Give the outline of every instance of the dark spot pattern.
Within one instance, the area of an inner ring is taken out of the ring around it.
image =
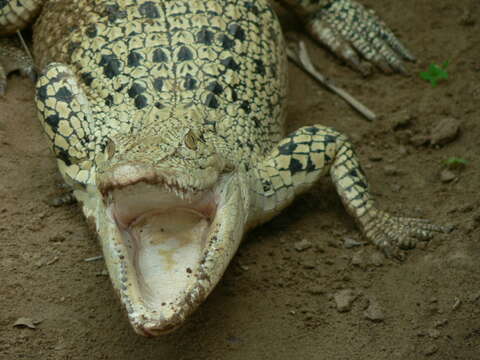
[[[191,50],[186,46],[182,46],[179,51],[177,57],[178,61],[182,62],[184,61],[188,61],[193,59],[193,54]]]
[[[214,82],[209,83],[207,87],[207,89],[213,93],[213,94],[218,95],[222,94],[223,93],[223,89],[221,85],[216,81],[212,81]]]
[[[65,86],[62,86],[57,92],[55,96],[56,99],[64,102],[69,103],[72,101],[73,97],[73,95],[69,89]]]
[[[120,74],[122,64],[120,60],[117,59],[115,55],[111,54],[113,55],[102,55],[99,65],[99,66],[103,67],[103,71],[105,76],[110,79]]]
[[[140,5],[139,10],[142,15],[150,19],[155,19],[160,17],[160,15],[157,7],[155,3],[151,1],[147,1]]]
[[[136,97],[134,102],[137,109],[142,109],[148,105],[148,103],[147,99],[144,95],[140,95]]]
[[[145,91],[145,87],[140,84],[136,83],[134,83],[130,88],[128,91],[128,95],[132,98],[134,98]]]
[[[228,28],[229,33],[236,39],[242,41],[244,41],[246,37],[245,32],[241,26],[237,24],[231,24]]]
[[[127,66],[130,67],[136,67],[140,65],[141,60],[143,60],[143,56],[139,53],[134,51],[131,51],[128,56],[127,61]]]
[[[57,132],[59,121],[60,123],[60,119],[58,114],[52,114],[45,119],[45,122],[51,127],[54,132]]]
[[[197,42],[207,45],[211,45],[214,37],[214,33],[209,30],[205,29],[201,29],[197,34]]]
[[[209,95],[208,93],[205,104],[208,107],[213,109],[217,109],[219,106],[218,100],[214,94],[210,93]]]
[[[154,79],[153,85],[155,89],[155,90],[160,91],[162,91],[163,85],[163,79],[161,78],[158,78]]]
[[[153,54],[153,61],[157,63],[166,62],[168,61],[168,57],[167,56],[163,50],[159,48],[156,48]]]
[[[85,72],[87,73],[82,73],[80,76],[82,80],[85,84],[85,85],[90,86],[94,79],[91,73],[89,72]]]

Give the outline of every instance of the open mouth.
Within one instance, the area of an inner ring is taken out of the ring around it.
[[[213,190],[196,193],[188,193],[177,188],[172,188],[162,185],[140,182],[135,184],[112,190],[107,194],[107,217],[115,224],[119,234],[116,248],[123,267],[119,286],[122,299],[126,306],[133,326],[141,335],[152,336],[171,331],[180,325],[192,309],[192,303],[205,292],[201,284],[207,276],[202,266],[205,262],[208,240],[213,236],[211,232],[217,209],[217,202]]]

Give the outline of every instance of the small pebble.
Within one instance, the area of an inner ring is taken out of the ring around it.
[[[344,248],[348,249],[360,246],[365,244],[363,242],[359,242],[353,239],[348,237],[344,237],[343,240],[344,244]]]
[[[435,329],[429,329],[428,332],[428,336],[429,336],[434,339],[435,339],[439,338],[441,334],[439,330]]]
[[[385,175],[390,176],[394,176],[399,175],[399,171],[398,170],[395,166],[391,165],[387,165],[383,167]]]
[[[441,319],[434,322],[434,327],[441,327],[447,324],[448,323],[448,319]]]
[[[452,310],[456,310],[460,307],[461,303],[461,301],[457,296],[454,301],[454,303],[452,307]]]
[[[451,171],[447,169],[445,169],[441,171],[440,175],[440,179],[442,183],[448,183],[452,181],[456,178],[456,174]]]
[[[458,120],[452,117],[448,117],[441,120],[434,126],[431,132],[431,136],[430,140],[432,145],[444,145],[449,143],[455,140],[459,133],[460,128],[460,124]]]
[[[376,162],[382,161],[383,159],[383,157],[379,155],[373,155],[369,157],[369,160]]]
[[[424,352],[425,355],[428,356],[435,354],[438,350],[437,346],[433,345],[428,345],[430,346],[427,346]]]
[[[315,262],[306,260],[306,261],[303,262],[303,268],[308,270],[315,269],[316,267],[316,266]]]
[[[308,249],[312,246],[311,242],[305,239],[302,240],[295,243],[294,244],[294,248],[299,252],[301,252]]]
[[[356,252],[352,257],[351,264],[352,262],[352,265],[361,267],[362,269],[365,265],[365,261],[364,258],[363,253],[361,250],[360,252]]]
[[[64,236],[60,235],[56,235],[51,237],[48,239],[50,242],[61,242],[65,241],[66,238]]]
[[[352,289],[344,289],[334,294],[334,300],[336,305],[337,311],[341,313],[350,311],[353,302],[356,298],[357,296]]]
[[[376,252],[372,254],[370,258],[370,263],[375,266],[379,267],[383,265],[384,263],[384,259],[385,259],[384,255],[378,252]]]
[[[411,123],[413,116],[408,112],[404,110],[396,113],[392,116],[390,123],[393,130],[396,130],[408,127]]]
[[[370,298],[368,307],[364,312],[364,314],[365,318],[374,322],[380,322],[384,320],[385,318],[383,311],[380,306],[376,299],[372,298]]]
[[[426,136],[425,135],[417,134],[418,135],[413,135],[410,139],[410,143],[415,146],[422,146],[428,143],[430,139]]]
[[[306,291],[309,293],[313,295],[321,295],[325,293],[324,288],[319,285],[315,285],[311,287]]]
[[[399,154],[403,156],[408,155],[409,151],[408,150],[405,146],[401,145],[398,149]]]

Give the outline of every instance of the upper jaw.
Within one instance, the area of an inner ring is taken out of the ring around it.
[[[96,223],[110,277],[128,314],[131,323],[137,333],[147,336],[155,336],[171,331],[180,326],[208,295],[220,279],[238,247],[243,235],[247,215],[245,206],[244,185],[238,176],[229,175],[221,178],[213,188],[200,192],[181,192],[182,197],[164,185],[140,183],[106,192],[97,215]],[[158,231],[168,226],[165,233],[170,232],[171,238]]]

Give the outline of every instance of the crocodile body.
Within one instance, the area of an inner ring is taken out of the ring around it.
[[[285,45],[278,20],[267,1],[225,0],[180,0],[176,1],[102,0],[54,1],[45,1],[33,33],[34,58],[42,74],[37,82],[37,104],[40,120],[50,141],[63,177],[73,188],[87,218],[91,220],[100,238],[111,279],[136,331],[144,335],[157,335],[178,327],[205,298],[219,280],[247,230],[269,219],[291,203],[296,195],[307,190],[326,174],[330,175],[348,211],[354,216],[365,236],[389,255],[399,255],[399,248],[413,247],[417,238],[430,238],[431,232],[443,229],[421,220],[393,217],[377,209],[368,189],[368,184],[347,137],[332,129],[318,125],[306,126],[287,136],[283,133],[287,83]],[[355,63],[344,43],[351,41],[354,47],[382,68],[401,69],[399,59],[390,56],[396,51],[408,59],[409,55],[395,37],[357,3],[343,0],[331,1],[300,0],[285,2],[308,18],[309,28],[317,38]],[[360,38],[354,30],[357,19],[366,36]],[[4,5],[0,13],[0,24],[7,24]],[[16,27],[4,25],[5,33]],[[29,14],[20,16],[27,23]]]

